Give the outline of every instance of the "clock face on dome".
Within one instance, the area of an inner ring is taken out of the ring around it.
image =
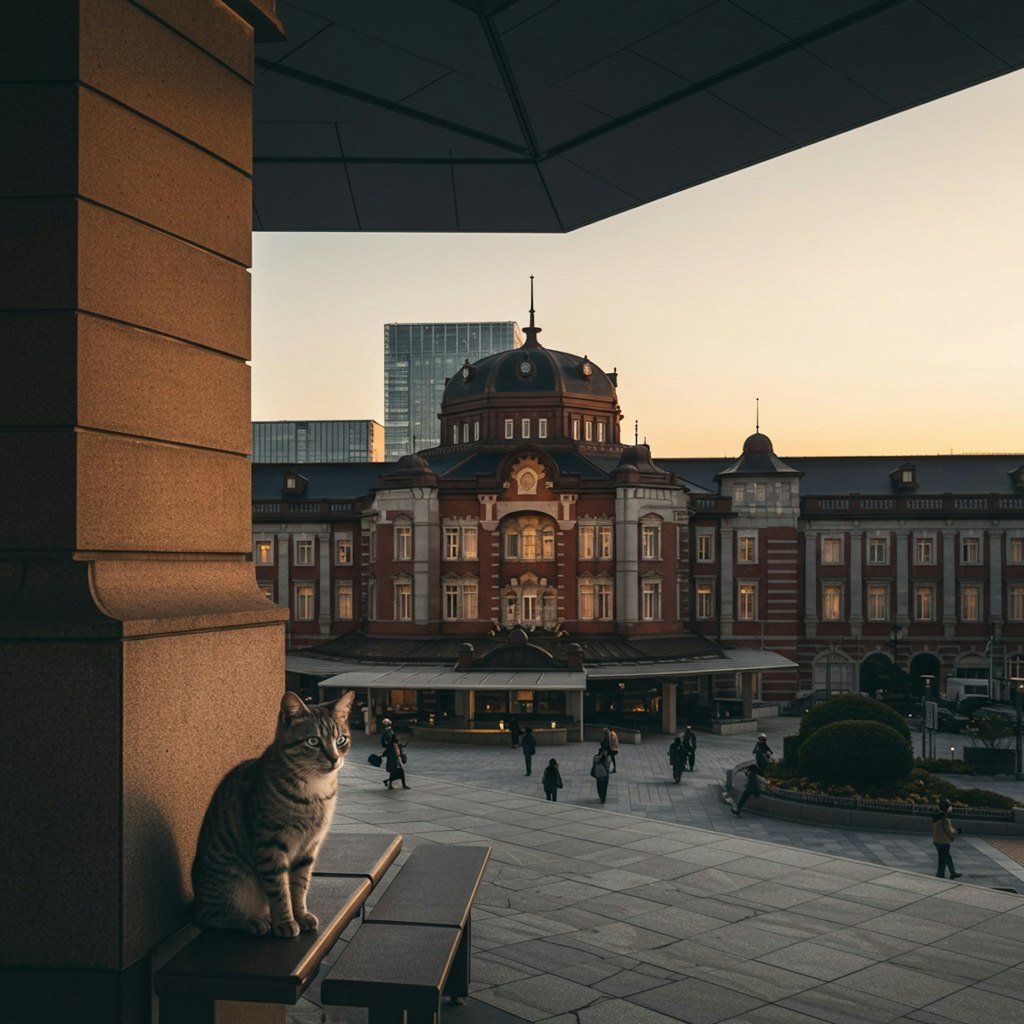
[[[581,365],[580,369],[582,374],[585,378],[589,378],[592,374],[592,366],[589,362],[585,360]]]
[[[525,377],[530,376],[533,372],[533,363],[527,358],[523,358],[519,365],[519,373]]]
[[[466,365],[462,367],[461,373],[464,380],[469,380],[472,374],[472,371],[470,365]]]

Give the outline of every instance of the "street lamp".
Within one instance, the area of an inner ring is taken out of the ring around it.
[[[927,722],[927,706],[930,689],[930,684],[934,677],[929,674],[922,674],[921,678],[923,683],[922,706],[922,757],[927,756],[927,739],[928,735]]]
[[[1018,656],[1009,661],[1010,674],[1010,680],[1014,688],[1016,716],[1015,743],[1015,778],[1019,781],[1022,777],[1022,734],[1022,711],[1024,711],[1024,658]]]

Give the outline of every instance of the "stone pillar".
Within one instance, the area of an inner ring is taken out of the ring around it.
[[[673,681],[661,683],[662,695],[662,730],[664,734],[676,735],[677,729],[677,683]]]
[[[283,611],[262,597],[255,584],[250,552],[249,274],[251,227],[251,115],[253,28],[219,0],[181,4],[167,0],[33,0],[8,16],[0,43],[0,123],[5,141],[0,171],[0,233],[7,247],[0,269],[0,479],[0,678],[3,686],[0,874],[9,926],[0,939],[0,1005],[9,1020],[149,1021],[149,951],[185,924],[191,860],[202,814],[215,785],[228,766],[260,752],[272,736],[284,682]]]

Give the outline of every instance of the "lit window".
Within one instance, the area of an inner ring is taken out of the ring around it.
[[[914,557],[915,564],[935,564],[935,538],[930,535],[919,535],[915,536]]]
[[[477,543],[478,535],[476,526],[467,526],[462,528],[462,558],[466,560],[475,560],[478,556],[478,548]]]
[[[444,531],[444,556],[446,560],[477,559],[477,528],[473,526],[464,527],[454,526],[445,526]]]
[[[575,441],[580,439],[580,421],[577,419],[572,419],[572,437]]]
[[[880,622],[889,621],[889,591],[888,586],[879,584],[870,584],[867,588],[867,617],[869,621]]]
[[[444,618],[451,621],[458,620],[474,620],[478,618],[478,584],[476,580],[447,582],[443,586],[444,595],[443,600]]]
[[[604,560],[610,560],[613,556],[613,532],[611,526],[599,526],[597,533],[597,558]]]
[[[641,557],[648,560],[655,559],[660,559],[661,555],[661,544],[660,546],[661,534],[660,527],[653,525],[643,525],[641,528]]]
[[[538,437],[542,439],[547,438],[547,430],[548,422],[546,418],[540,418],[538,421]]]
[[[596,615],[595,590],[595,583],[591,580],[581,580],[579,584],[579,616],[580,620],[589,621],[595,619]]]
[[[529,526],[523,529],[521,536],[521,558],[525,561],[533,561],[537,559],[537,531],[535,527]]]
[[[458,424],[453,424],[451,429],[452,437],[451,439],[453,444],[458,444]]]
[[[737,538],[737,562],[742,563],[750,564],[757,562],[757,538],[756,534],[739,534]]]
[[[742,583],[738,585],[737,617],[738,621],[755,621],[757,617],[757,586],[753,583]]]
[[[593,422],[590,420],[586,420],[584,424],[584,439],[588,441],[593,440]]]
[[[612,619],[612,585],[608,582],[587,578],[581,580],[579,586],[579,620],[584,621],[607,620]]]
[[[707,563],[714,562],[715,558],[715,536],[713,532],[698,532],[696,539],[697,550],[696,555],[698,562]]]
[[[335,604],[336,610],[335,619],[348,622],[354,618],[353,585],[352,581],[338,581],[335,588]]]
[[[537,592],[531,592],[521,594],[520,604],[522,615],[522,621],[525,623],[535,623],[539,621],[539,604]]]
[[[555,537],[553,529],[549,528],[545,528],[541,534],[541,556],[543,560],[549,561],[554,559]]]
[[[600,620],[611,620],[613,616],[613,593],[612,584],[608,582],[601,582],[596,585],[597,609],[597,618]]]
[[[657,621],[661,619],[662,609],[661,603],[662,593],[661,580],[644,580],[642,584],[641,605],[641,618],[645,621]]]
[[[1011,537],[1008,539],[1007,552],[1007,560],[1008,564],[1024,564],[1024,537]]]
[[[979,537],[975,536],[961,536],[960,541],[960,559],[962,564],[967,564],[976,565],[981,563],[981,542]]]
[[[274,585],[270,583],[259,583],[258,588],[263,595],[268,599],[272,601],[274,600]]]
[[[710,620],[714,618],[715,609],[714,596],[714,587],[712,582],[704,582],[696,584],[696,618],[699,620]]]
[[[255,561],[257,565],[273,565],[273,560],[274,548],[273,541],[269,540],[258,540],[255,544]]]
[[[965,622],[981,622],[981,605],[982,597],[980,585],[969,584],[961,586],[961,620]]]
[[[480,438],[480,421],[474,421],[473,426],[473,437],[474,441],[479,440]]]
[[[353,560],[353,536],[351,532],[344,532],[335,534],[335,556],[336,564],[343,565],[351,565]]]
[[[300,584],[295,587],[294,596],[294,617],[296,621],[310,621],[314,619],[315,597],[315,590],[313,585],[307,584]]]
[[[404,561],[413,559],[413,534],[411,526],[395,526],[395,559]]]
[[[733,488],[733,502],[736,504],[744,504],[746,501],[746,488],[745,484],[735,484]]]
[[[596,540],[596,527],[592,526],[581,526],[578,531],[579,545],[579,558],[582,560],[591,560],[595,558]]]
[[[821,541],[821,558],[822,564],[842,564],[843,560],[843,542],[842,538],[836,537],[823,537]]]
[[[822,588],[822,621],[832,622],[841,621],[842,617],[842,586],[838,584],[824,584]]]
[[[602,444],[605,440],[605,425],[604,421],[597,421],[597,441]]]
[[[1024,586],[1018,585],[1010,585],[1008,592],[1008,611],[1009,617],[1012,621],[1019,622],[1024,621]]]
[[[869,564],[889,564],[889,537],[869,537],[867,545],[867,560]]]
[[[314,564],[314,541],[310,539],[296,539],[295,544],[295,565],[300,566],[310,566]]]
[[[933,585],[915,585],[914,590],[914,617],[916,621],[926,622],[934,620],[935,610],[935,590]]]
[[[525,440],[531,437],[530,420],[524,417],[521,421],[521,435]]]
[[[467,443],[469,440],[469,423],[465,422],[462,426],[462,437],[463,443]]]
[[[394,616],[397,621],[410,621],[412,618],[412,586],[411,582],[398,582],[395,586],[395,609]]]
[[[514,438],[514,419],[507,419],[504,421],[505,425],[505,438],[510,439]]]

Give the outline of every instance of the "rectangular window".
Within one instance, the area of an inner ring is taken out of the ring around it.
[[[821,537],[821,560],[822,564],[828,564],[832,565],[843,564],[843,539],[840,537]]]
[[[597,421],[597,441],[602,444],[605,440],[605,425],[604,421]]]
[[[473,438],[475,441],[480,439],[480,423],[478,420],[473,422]]]
[[[460,529],[457,527],[444,527],[445,558],[448,560],[456,560],[460,558]]]
[[[1024,586],[1020,585],[1011,585],[1008,590],[1008,614],[1011,621],[1020,622],[1024,621]]]
[[[757,621],[757,585],[753,583],[739,583],[737,597],[737,620],[742,621]]]
[[[597,558],[604,560],[610,560],[613,556],[613,531],[611,526],[599,526],[597,529]]]
[[[409,582],[400,582],[395,584],[395,607],[394,616],[397,621],[411,621],[412,617],[412,584]]]
[[[925,622],[934,620],[935,612],[935,586],[919,584],[914,586],[914,617],[916,621]]]
[[[887,585],[871,584],[867,588],[867,620],[875,622],[887,622],[889,618],[889,589]]]
[[[981,605],[982,599],[981,586],[972,584],[966,584],[961,587],[960,601],[961,609],[961,620],[965,622],[981,622]]]
[[[696,591],[695,595],[696,599],[696,619],[701,620],[710,620],[714,618],[715,609],[714,604],[714,588],[713,583],[707,582],[696,584]]]
[[[697,562],[704,563],[710,563],[715,561],[715,536],[713,532],[709,531],[697,532],[696,539],[696,556]]]
[[[413,559],[413,536],[412,527],[408,526],[397,526],[395,529],[395,559],[404,561]]]
[[[335,619],[343,621],[349,621],[354,619],[353,586],[352,581],[338,581],[335,587]]]
[[[545,529],[541,535],[541,558],[546,561],[550,561],[554,559],[555,555],[555,536],[553,530]]]
[[[934,564],[936,556],[935,549],[935,540],[934,536],[928,535],[916,535],[914,541],[914,562],[921,565],[928,564]]]
[[[651,525],[643,525],[641,528],[641,556],[643,559],[654,560],[660,559],[661,555],[660,547],[661,533],[659,526]]]
[[[842,585],[827,583],[822,585],[822,620],[828,622],[842,621]]]
[[[534,623],[539,621],[539,603],[537,594],[533,593],[524,593],[521,598],[522,620],[525,623]]]
[[[584,621],[590,621],[596,618],[595,587],[593,581],[581,581],[579,585],[579,618]]]
[[[548,423],[547,419],[542,417],[538,421],[538,438],[547,438],[547,429]]]
[[[477,526],[466,526],[461,529],[462,553],[463,560],[476,560],[478,556],[477,541]]]
[[[315,616],[315,587],[311,584],[301,584],[295,586],[294,595],[295,599],[293,615],[296,621],[312,621]]]
[[[268,583],[258,583],[258,588],[263,595],[269,600],[274,601],[274,584]]]
[[[737,538],[737,561],[740,563],[752,564],[757,562],[757,534],[739,534]]]
[[[514,438],[514,420],[509,418],[504,420],[505,430],[505,438],[510,439]]]
[[[273,565],[274,545],[272,540],[259,540],[255,542],[254,551],[254,558],[257,565]]]
[[[295,542],[295,565],[300,566],[310,566],[314,564],[314,541],[310,539],[297,539]]]
[[[530,420],[524,417],[521,421],[521,434],[522,438],[527,439],[531,436],[530,425]]]
[[[961,536],[960,541],[960,560],[962,564],[976,565],[981,563],[981,542],[979,537],[975,536]]]
[[[753,490],[754,503],[757,505],[764,505],[767,500],[767,485],[764,483],[755,483]]]
[[[869,564],[889,564],[889,537],[869,537],[867,544],[867,560]]]
[[[444,619],[449,620],[475,620],[478,616],[478,583],[474,581],[458,581],[444,584]]]
[[[581,526],[579,529],[579,558],[582,560],[593,560],[595,557],[596,545],[596,527],[592,526]]]
[[[511,531],[505,534],[505,558],[512,560],[518,560],[520,556],[520,536],[518,532]]]
[[[521,558],[525,561],[533,561],[537,560],[537,532],[535,528],[527,527],[523,532],[521,536]]]
[[[444,559],[449,560],[475,560],[477,556],[477,528],[473,526],[462,527],[456,526],[445,526],[444,531]]]
[[[462,426],[462,439],[464,443],[468,443],[469,439],[469,423],[465,422]]]
[[[572,437],[575,441],[580,439],[580,423],[579,419],[572,419]]]
[[[584,424],[584,439],[588,441],[593,440],[593,421],[587,419]]]
[[[1024,564],[1024,537],[1010,537],[1008,540],[1007,553],[1007,560],[1008,564]]]
[[[453,445],[458,443],[458,424],[453,424],[451,428],[451,439]]]
[[[351,532],[340,532],[335,535],[335,560],[337,565],[351,565],[353,561],[353,536]]]
[[[735,484],[733,488],[733,504],[744,504],[746,501],[747,493],[745,484]]]
[[[659,621],[661,617],[661,607],[662,589],[660,580],[644,580],[642,584],[641,607],[641,618],[645,621]]]
[[[596,586],[597,610],[597,618],[600,620],[611,620],[613,616],[613,590],[611,582],[599,582]]]

